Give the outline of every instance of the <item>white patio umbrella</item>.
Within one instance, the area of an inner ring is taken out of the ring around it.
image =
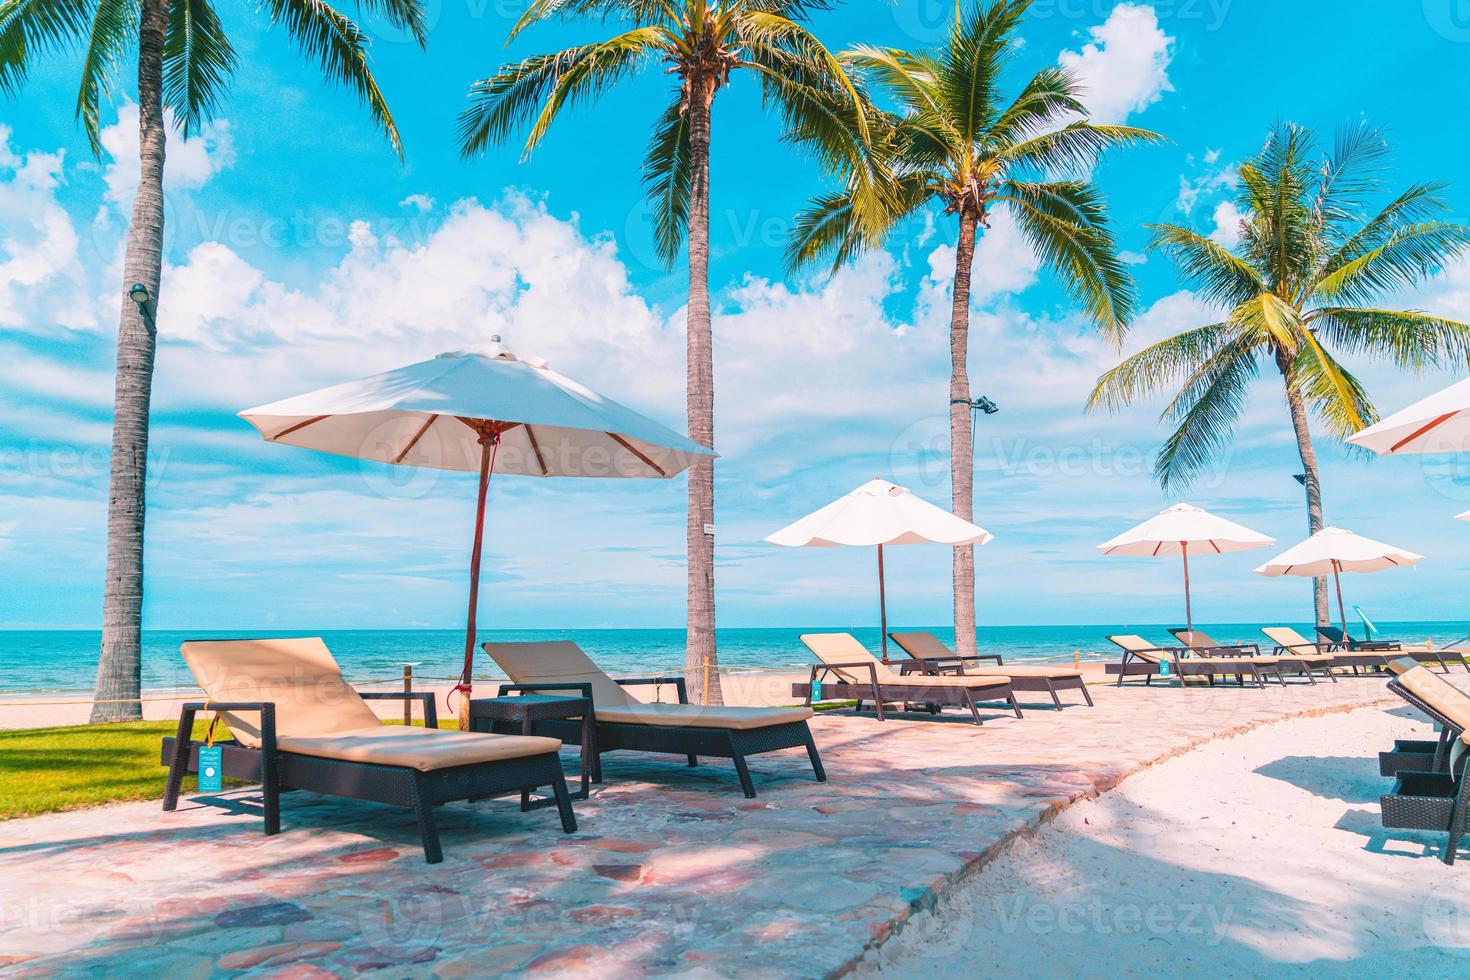
[[[1346,441],[1382,455],[1470,452],[1470,378],[1456,383],[1410,405],[1349,437]]]
[[[765,538],[769,544],[791,547],[876,546],[879,589],[882,654],[887,659],[886,586],[884,572],[884,546],[928,542],[954,546],[986,543],[993,537],[987,530],[931,504],[902,487],[881,479],[874,479],[842,497]]]
[[[240,412],[268,441],[381,462],[479,473],[478,501],[470,568],[470,586],[463,672],[458,686],[461,728],[467,727],[487,489],[493,473],[542,477],[670,478],[713,452],[691,440],[551,370],[541,358],[517,358],[494,337],[488,348],[445,353],[431,359]]]
[[[1183,565],[1187,629],[1193,630],[1189,569],[1189,557],[1192,547],[1196,553],[1217,554],[1253,549],[1274,544],[1274,539],[1189,504],[1174,505],[1152,518],[1097,547],[1106,555],[1164,557],[1181,556]]]
[[[1332,574],[1336,588],[1342,631],[1348,635],[1340,579],[1341,572],[1371,572],[1418,563],[1424,556],[1357,535],[1344,529],[1329,526],[1256,568],[1254,572],[1269,577],[1288,575],[1313,578]]]

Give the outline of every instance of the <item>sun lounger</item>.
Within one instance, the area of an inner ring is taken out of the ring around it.
[[[1263,673],[1274,673],[1280,683],[1285,684],[1279,658],[1261,654],[1259,645],[1254,643],[1221,644],[1199,629],[1172,628],[1168,631],[1190,652],[1200,657],[1238,660],[1249,659]]]
[[[1117,686],[1121,686],[1125,676],[1144,676],[1146,685],[1156,676],[1163,676],[1163,667],[1167,662],[1170,674],[1183,686],[1186,676],[1204,676],[1212,686],[1216,675],[1235,676],[1243,686],[1245,676],[1250,676],[1256,685],[1263,687],[1262,675],[1276,675],[1279,681],[1279,664],[1267,658],[1238,658],[1190,656],[1191,650],[1183,647],[1155,647],[1139,635],[1110,635],[1106,638],[1124,651],[1122,662],[1105,666],[1106,673],[1118,675]]]
[[[746,761],[748,756],[790,748],[806,748],[816,779],[825,782],[826,776],[808,724],[813,713],[809,707],[732,707],[689,704],[683,676],[611,679],[572,641],[485,643],[484,649],[514,682],[500,687],[500,693],[565,693],[589,698],[594,706],[593,779],[601,781],[601,754],[622,750],[686,755],[690,767],[697,765],[699,755],[732,759],[745,797],[757,796]],[[535,727],[570,744],[581,744],[581,721],[545,720]],[[641,702],[627,693],[625,686],[663,686],[674,688],[679,703]]]
[[[162,761],[170,767],[163,808],[175,811],[184,774],[197,771],[199,742],[191,739],[196,714],[217,710],[234,739],[221,744],[224,776],[261,782],[266,835],[280,832],[279,793],[298,790],[411,807],[416,814],[426,861],[439,863],[443,856],[432,809],[435,805],[551,786],[564,832],[575,832],[576,824],[559,756],[560,742],[552,738],[466,733],[438,729],[432,693],[359,693],[349,686],[321,638],[193,641],[182,645],[183,658],[210,700],[184,704],[175,737],[164,740]],[[371,710],[364,699],[413,699],[423,703],[425,727],[385,726]]]
[[[860,712],[865,701],[873,701],[878,720],[885,720],[884,703],[925,704],[933,706],[934,711],[945,705],[968,708],[976,725],[983,724],[978,708],[979,703],[998,700],[1007,703],[1017,718],[1023,717],[1008,676],[949,675],[937,673],[903,674],[876,658],[849,633],[804,634],[799,638],[821,662],[812,666],[808,683],[792,685],[793,696],[804,697],[809,705],[813,696],[813,685],[820,684],[822,699],[855,699],[855,712]]]
[[[1453,865],[1460,840],[1470,826],[1470,781],[1465,778],[1465,758],[1470,749],[1470,697],[1412,658],[1402,657],[1389,664],[1394,675],[1387,687],[1442,726],[1430,772],[1398,771],[1393,791],[1381,797],[1382,823],[1387,828],[1421,829],[1445,831],[1448,837],[1442,856],[1444,863]]]
[[[1448,666],[1440,651],[1421,646],[1407,647],[1400,640],[1356,640],[1338,627],[1317,627],[1317,633],[1337,650],[1346,650],[1350,656],[1364,657],[1364,665],[1378,667],[1387,665],[1389,661],[1401,657],[1407,657],[1424,664],[1438,664],[1442,673],[1448,673]],[[1459,659],[1469,672],[1470,665],[1465,664],[1462,656],[1458,658],[1452,655],[1451,659]],[[1393,655],[1374,657],[1382,654]]]
[[[1337,679],[1331,668],[1337,664],[1332,654],[1327,652],[1328,644],[1308,640],[1291,627],[1266,627],[1261,630],[1275,645],[1271,654],[1279,660],[1283,670],[1294,666],[1316,684],[1311,671],[1318,669],[1335,684]]]
[[[1080,671],[1071,667],[1047,665],[1005,665],[1000,655],[988,654],[985,659],[995,659],[994,667],[974,659],[961,660],[931,632],[891,632],[887,635],[912,660],[898,664],[902,675],[912,671],[969,676],[1010,676],[1012,689],[1018,692],[1046,691],[1059,711],[1063,706],[1057,692],[1061,689],[1078,689],[1089,706],[1093,703]]]

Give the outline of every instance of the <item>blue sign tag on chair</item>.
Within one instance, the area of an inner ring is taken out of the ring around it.
[[[198,790],[202,793],[221,793],[223,788],[222,746],[201,746],[198,750]]]
[[[1170,676],[1171,672],[1171,665],[1169,659],[1162,659],[1160,662],[1160,668],[1159,675],[1165,677]]]
[[[811,684],[811,701],[818,701],[822,700],[822,684],[819,679],[813,681]]]

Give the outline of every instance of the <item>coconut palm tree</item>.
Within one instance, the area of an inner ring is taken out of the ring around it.
[[[686,397],[690,437],[713,447],[713,376],[711,311],[708,287],[711,117],[713,100],[737,70],[757,78],[764,100],[783,115],[789,139],[805,147],[827,166],[862,164],[852,139],[863,134],[862,96],[839,62],[804,25],[810,12],[831,7],[831,0],[534,0],[511,31],[512,39],[532,24],[549,19],[591,16],[619,22],[619,32],[604,40],[522,60],[473,85],[460,122],[460,144],[465,155],[478,154],[527,128],[524,152],[528,157],[564,108],[589,101],[642,70],[659,69],[676,79],[648,146],[642,177],[652,206],[654,239],[663,260],[672,267],[687,240],[688,280]],[[702,461],[689,470],[687,527],[688,573],[686,676],[694,699],[722,703],[716,657],[713,548],[714,498],[712,461]]]
[[[971,277],[977,237],[998,210],[1016,222],[1029,244],[1105,335],[1120,340],[1134,309],[1134,288],[1117,253],[1102,195],[1089,180],[1062,176],[1090,168],[1107,148],[1159,138],[1143,129],[1087,123],[1077,80],[1063,68],[1043,68],[1007,97],[1003,75],[1017,47],[1017,32],[1031,0],[999,0],[963,11],[958,3],[947,40],[938,50],[921,52],[862,46],[843,53],[842,59],[893,100],[894,113],[873,111],[869,126],[875,162],[850,173],[843,189],[820,197],[797,218],[787,255],[795,268],[830,257],[835,269],[862,250],[880,245],[899,221],[937,205],[958,221],[950,323],[950,419],[953,512],[967,520],[973,516],[972,404],[968,370]],[[954,609],[957,655],[973,656],[976,650],[973,548],[956,547],[953,560]],[[866,185],[882,181],[886,192],[873,195]],[[878,202],[857,209],[863,197]]]
[[[83,57],[76,109],[94,153],[100,154],[99,105],[136,45],[136,95],[139,111],[140,175],[128,229],[117,350],[102,636],[93,722],[140,719],[140,652],[148,417],[156,343],[156,319],[164,233],[163,173],[166,147],[165,109],[171,112],[187,134],[213,115],[238,64],[235,51],[210,0],[0,0],[0,94],[16,96],[39,59],[81,49]],[[305,56],[316,61],[325,77],[357,94],[401,157],[397,128],[367,62],[368,38],[355,23],[322,0],[264,0],[262,6],[272,24],[279,23]],[[360,0],[359,6],[424,41],[423,12],[419,0]]]
[[[1320,477],[1309,427],[1312,415],[1331,437],[1342,438],[1377,419],[1364,386],[1336,359],[1341,354],[1383,358],[1410,370],[1463,361],[1470,350],[1470,325],[1429,313],[1380,308],[1372,304],[1385,294],[1420,282],[1470,245],[1470,228],[1447,221],[1442,184],[1413,184],[1375,211],[1368,206],[1382,188],[1382,171],[1388,147],[1382,133],[1362,123],[1341,131],[1330,152],[1320,152],[1311,131],[1288,122],[1275,125],[1259,154],[1239,167],[1240,242],[1232,248],[1195,231],[1168,224],[1153,226],[1152,248],[1169,256],[1198,297],[1224,310],[1221,321],[1189,329],[1145,348],[1101,376],[1087,404],[1114,410],[1157,392],[1176,391],[1161,416],[1176,426],[1156,456],[1155,476],[1165,488],[1187,485],[1231,438],[1233,426],[1264,363],[1279,374],[1303,472],[1310,530],[1316,533],[1324,524]],[[1316,585],[1316,621],[1327,623],[1325,581]]]

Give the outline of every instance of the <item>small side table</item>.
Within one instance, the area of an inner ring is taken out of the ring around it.
[[[469,707],[471,731],[529,735],[533,734],[535,725],[539,721],[580,719],[582,728],[580,764],[581,788],[570,795],[573,800],[588,799],[596,754],[595,733],[591,701],[584,697],[526,694],[491,698],[471,699]],[[553,805],[555,801],[549,798],[532,801],[528,789],[521,792],[521,809],[525,810]]]

